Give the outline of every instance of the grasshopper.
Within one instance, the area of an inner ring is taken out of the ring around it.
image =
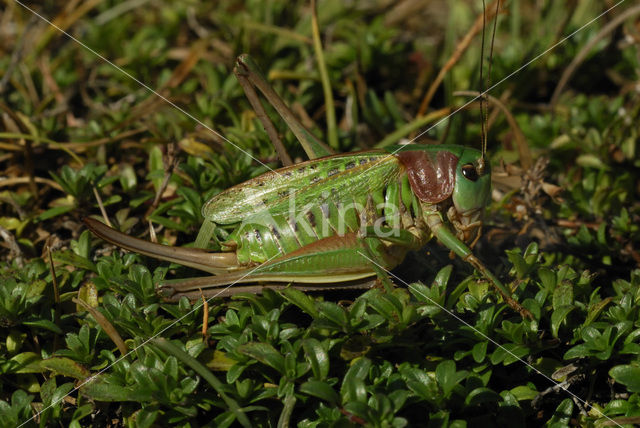
[[[85,223],[99,238],[131,251],[209,272],[212,276],[163,283],[158,291],[169,300],[176,300],[184,296],[194,300],[204,294],[209,296],[228,295],[246,291],[259,292],[266,283],[277,283],[276,289],[292,284],[303,291],[370,286],[381,270],[391,270],[403,260],[408,251],[420,249],[433,237],[479,271],[496,289],[510,306],[524,316],[531,317],[530,313],[511,297],[511,293],[472,252],[470,247],[480,236],[483,211],[490,198],[491,172],[482,150],[454,145],[406,145],[377,150],[335,154],[304,127],[270,86],[253,61],[246,54],[237,58],[234,71],[285,164],[290,161],[258,99],[254,87],[260,91],[285,121],[301,144],[310,160],[269,172],[230,188],[207,201],[202,208],[204,220],[193,248],[178,248],[152,243],[123,234],[93,219],[85,218]],[[221,252],[206,250],[212,239],[218,242]]]

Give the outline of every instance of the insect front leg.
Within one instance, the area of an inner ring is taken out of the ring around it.
[[[475,233],[473,240],[468,246],[472,250],[482,235],[482,220],[478,220],[468,224],[464,224],[460,219],[460,216],[457,210],[452,205],[447,212],[447,217],[456,230],[456,234],[457,238],[464,242],[468,242],[473,235],[468,235],[467,233]]]
[[[456,237],[454,233],[444,225],[441,214],[437,212],[425,214],[425,219],[434,236],[436,236],[441,243],[451,250],[461,258],[476,268],[485,278],[491,282],[494,287],[501,295],[505,301],[510,306],[524,317],[533,319],[532,313],[520,305],[511,295],[511,291],[507,289],[489,269],[474,255],[466,244]]]

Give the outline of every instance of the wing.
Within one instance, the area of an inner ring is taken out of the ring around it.
[[[403,172],[404,168],[396,157],[382,151],[369,151],[328,156],[269,172],[226,190],[209,200],[203,207],[203,217],[217,224],[233,224],[267,211],[272,215],[289,212],[294,200],[296,208],[310,204],[318,204],[330,198],[337,202],[349,202],[357,198],[371,194],[376,190],[385,187]]]

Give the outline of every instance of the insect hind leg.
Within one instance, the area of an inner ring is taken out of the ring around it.
[[[108,242],[131,251],[140,253],[148,256],[167,261],[173,262],[211,273],[216,274],[226,273],[239,267],[237,257],[235,252],[210,252],[200,248],[195,248],[173,247],[154,243],[130,236],[111,228],[96,220],[91,218],[85,218],[84,223],[95,235]]]

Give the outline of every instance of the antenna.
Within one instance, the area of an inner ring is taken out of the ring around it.
[[[486,9],[485,0],[483,0],[483,22],[481,44],[480,80],[482,89],[480,102],[481,124],[481,151],[482,155],[478,162],[478,170],[481,175],[485,168],[485,159],[487,147],[488,133],[488,100],[486,92],[490,86],[491,80],[491,71],[494,45],[497,26],[498,15],[500,7],[500,0],[496,0],[496,9],[489,54],[487,75],[485,81],[483,76],[484,60],[485,33],[486,21]]]

